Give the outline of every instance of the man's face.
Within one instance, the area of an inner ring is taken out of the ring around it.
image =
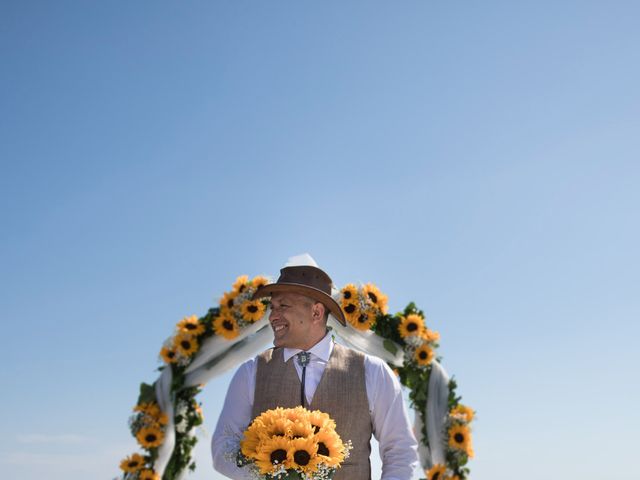
[[[293,293],[275,293],[271,298],[271,312],[269,319],[274,332],[274,346],[279,347],[296,348],[306,350],[316,342],[317,332],[317,322],[314,321],[312,311],[314,301],[311,299],[302,295]]]

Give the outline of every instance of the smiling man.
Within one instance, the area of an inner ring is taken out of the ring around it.
[[[331,297],[332,281],[326,273],[315,265],[284,267],[277,282],[260,288],[253,298],[271,297],[270,323],[274,333],[274,347],[241,365],[231,381],[212,441],[213,467],[228,477],[237,480],[250,479],[249,473],[229,460],[228,454],[238,448],[237,443],[243,431],[256,416],[269,409],[279,407],[288,408],[301,405],[311,410],[320,410],[329,414],[336,421],[336,430],[343,440],[351,440],[353,447],[349,458],[336,473],[334,480],[369,480],[371,476],[370,459],[370,441],[372,434],[378,440],[382,462],[382,480],[410,480],[418,463],[417,443],[411,429],[398,381],[385,362],[378,358],[364,354],[335,343],[327,328],[329,313],[345,326],[344,313]]]

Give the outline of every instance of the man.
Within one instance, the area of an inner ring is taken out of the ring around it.
[[[400,384],[384,361],[376,357],[363,354],[334,343],[327,329],[327,321],[329,312],[344,325],[346,324],[341,308],[331,297],[332,282],[329,276],[316,266],[303,265],[284,267],[277,282],[260,288],[253,298],[271,296],[271,311],[269,320],[274,333],[274,347],[241,365],[231,381],[220,417],[212,441],[213,467],[228,477],[237,480],[249,479],[247,472],[229,460],[228,452],[237,449],[238,439],[251,420],[264,411],[278,406],[286,408],[302,405],[311,410],[320,410],[329,414],[336,421],[336,431],[344,441],[351,440],[353,445],[349,458],[336,473],[334,480],[367,480],[371,478],[369,455],[371,434],[378,440],[382,462],[382,480],[410,480],[418,463],[417,443],[411,429],[401,392]]]

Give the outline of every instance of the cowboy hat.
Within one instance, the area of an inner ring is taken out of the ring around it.
[[[287,292],[300,294],[311,298],[325,305],[334,316],[342,325],[346,325],[346,321],[341,308],[338,304],[331,296],[332,280],[324,271],[317,267],[308,265],[301,265],[297,266],[289,266],[285,267],[280,270],[280,276],[276,282],[260,287],[253,296],[253,299],[269,296],[279,292]]]

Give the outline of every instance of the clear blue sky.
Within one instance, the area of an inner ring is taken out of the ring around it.
[[[239,274],[275,274],[289,256],[309,251],[339,286],[352,281],[372,281],[388,294],[392,311],[416,301],[442,336],[443,365],[457,377],[464,400],[478,410],[472,479],[531,480],[549,476],[587,480],[632,478],[640,418],[633,409],[640,401],[637,377],[640,298],[640,192],[640,8],[635,1],[438,2],[434,1],[35,2],[0,2],[0,310],[4,335],[1,406],[0,470],[8,480],[113,478],[120,459],[135,449],[126,424],[140,381],[153,381],[159,346],[183,315],[203,314]],[[209,434],[213,430],[229,376],[211,382],[202,396]],[[212,479],[205,436],[199,451],[197,480]]]

